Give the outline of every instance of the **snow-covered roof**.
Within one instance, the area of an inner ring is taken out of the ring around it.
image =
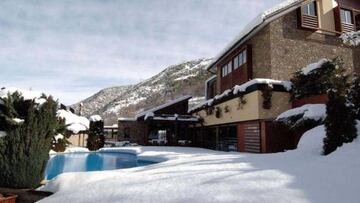
[[[217,75],[214,75],[212,76],[205,81],[205,84],[209,83],[208,82],[213,80],[217,78]]]
[[[197,122],[200,120],[196,117],[187,115],[180,115],[176,114],[172,115],[158,115],[152,114],[154,115],[147,115],[145,119],[145,120],[152,119],[150,120],[165,121],[175,121],[192,122]]]
[[[252,80],[251,80],[241,85],[237,85],[234,87],[233,94],[237,94],[240,92],[246,92],[246,89],[251,86],[257,84],[266,84],[270,86],[276,85],[280,85],[284,87],[287,91],[290,91],[292,88],[292,83],[289,81],[285,81],[277,80],[262,78],[257,78]]]
[[[85,131],[89,129],[89,125],[90,123],[88,119],[84,117],[73,114],[72,112],[61,109],[57,111],[57,117],[60,118],[65,119],[65,125],[67,125],[66,129],[76,134],[82,131]]]
[[[117,119],[119,120],[117,121],[136,121],[136,119],[134,118],[129,118],[121,117]]]
[[[186,96],[184,96],[168,102],[159,106],[153,108],[142,112],[136,115],[135,118],[137,119],[141,117],[145,116],[150,113],[155,113],[160,110],[168,107],[178,103],[181,102],[188,100],[192,98],[192,96],[188,95]]]
[[[213,98],[205,101],[199,104],[188,110],[189,113],[196,111],[209,106],[212,106],[214,102],[221,100],[232,95],[236,95],[243,92],[246,92],[249,87],[255,85],[266,84],[270,86],[276,85],[283,86],[283,87],[286,91],[290,91],[292,87],[292,83],[289,81],[274,80],[270,79],[261,78],[258,78],[251,80],[241,85],[235,85],[232,89],[228,89],[226,90],[221,94],[217,95]]]
[[[26,90],[18,88],[12,87],[8,87],[10,88],[4,88],[0,89],[0,98],[5,98],[9,95],[7,94],[12,94],[16,92],[20,93],[24,100],[35,100],[35,103],[40,104],[40,105],[47,101],[45,100],[47,99],[41,98],[43,93],[39,92],[30,90]]]
[[[244,28],[235,39],[230,42],[213,60],[207,67],[206,69],[208,70],[212,68],[221,58],[236,47],[236,45],[239,45],[245,41],[249,38],[251,34],[254,34],[261,30],[262,27],[266,25],[273,20],[286,14],[294,10],[300,6],[304,2],[309,1],[307,0],[287,0],[277,5],[272,8],[265,11],[259,15],[252,21],[247,25]]]
[[[104,126],[104,129],[117,129],[118,128],[118,124],[114,124],[110,126]]]

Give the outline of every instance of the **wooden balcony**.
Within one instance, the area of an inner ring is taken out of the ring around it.
[[[317,16],[305,15],[303,13],[302,18],[302,27],[312,29],[317,29],[319,27],[319,23],[318,18]]]

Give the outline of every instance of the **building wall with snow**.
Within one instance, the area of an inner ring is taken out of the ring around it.
[[[203,125],[208,126],[219,125],[246,121],[257,120],[265,120],[272,119],[276,118],[279,114],[291,108],[290,94],[286,92],[280,92],[274,91],[272,95],[272,107],[269,109],[263,109],[263,100],[262,91],[257,90],[247,94],[244,97],[246,104],[240,104],[239,98],[237,97],[214,106],[215,110],[218,106],[221,110],[222,108],[221,115],[218,119],[213,112],[210,116],[205,109],[200,111],[193,114],[195,116],[199,116],[204,119]],[[225,112],[225,108],[229,108],[229,112]]]
[[[269,78],[279,80],[289,80],[292,76],[292,74],[309,64],[317,61],[322,58],[327,58],[332,59],[336,57],[341,57],[344,61],[349,73],[350,71],[360,70],[360,53],[359,48],[351,47],[343,44],[339,37],[340,32],[336,30],[336,19],[334,14],[337,3],[332,0],[316,0],[317,10],[317,22],[318,28],[310,29],[305,29],[299,25],[300,21],[299,12],[301,8],[296,8],[286,14],[283,14],[267,24],[258,31],[248,33],[249,37],[246,41],[231,46],[226,54],[216,60],[213,71],[217,73],[217,95],[237,84],[243,83],[253,78]],[[249,47],[248,60],[246,66],[233,71],[224,77],[222,77],[222,67],[228,63],[245,47]],[[247,71],[242,71],[243,79],[239,79],[235,72],[239,72],[239,69],[246,69],[251,68]]]

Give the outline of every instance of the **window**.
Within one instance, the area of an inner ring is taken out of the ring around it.
[[[241,53],[237,56],[239,57],[239,62],[237,66],[240,67],[243,63],[243,53]]]
[[[227,70],[227,66],[223,66],[221,69],[222,73],[222,77],[224,77],[226,74]]]
[[[233,62],[234,66],[234,70],[238,68],[239,56],[236,56],[234,59],[234,64]]]
[[[238,68],[247,62],[247,51],[245,50],[243,51],[234,58],[234,69],[237,69]]]
[[[223,66],[222,69],[222,77],[226,77],[224,76],[228,75],[228,66],[227,68],[228,65],[227,64]]]
[[[360,14],[357,14],[355,18],[356,30],[360,30]]]
[[[352,14],[350,10],[341,9],[341,21],[342,23],[353,24],[352,21]]]
[[[222,77],[224,77],[230,73],[232,72],[232,61],[229,62],[229,63],[223,66],[222,67],[221,69],[222,73]]]
[[[232,72],[232,61],[230,61],[227,66],[228,70],[228,74]]]
[[[316,6],[315,1],[312,2],[302,7],[303,13],[304,15],[317,16],[316,11]]]
[[[242,53],[242,60],[243,64],[247,63],[247,50],[244,50]]]

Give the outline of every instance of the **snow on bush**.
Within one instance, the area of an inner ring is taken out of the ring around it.
[[[7,135],[5,131],[0,131],[0,138],[5,137]]]
[[[13,118],[12,120],[17,123],[20,124],[24,122],[24,119],[17,118]]]
[[[64,135],[60,134],[56,134],[58,135],[54,136],[54,139],[57,141],[61,139],[64,139]]]
[[[359,46],[360,44],[360,31],[356,31],[358,32],[350,32],[342,34],[340,37],[342,39],[343,43],[348,45],[351,46]]]
[[[308,104],[297,108],[291,109],[287,111],[284,112],[277,117],[275,121],[283,124],[287,126],[291,129],[296,131],[303,132],[316,126],[323,123],[326,117],[326,105],[324,104]]]
[[[322,59],[315,63],[311,64],[299,71],[295,72],[293,77],[290,79],[293,85],[292,92],[292,100],[298,100],[300,99],[318,95],[326,94],[329,89],[333,88],[337,83],[341,83],[341,81],[346,80],[347,75],[346,73],[346,69],[344,66],[344,61],[340,58],[336,58],[331,60]]]
[[[102,121],[103,120],[101,116],[99,115],[92,115],[91,117],[90,115],[89,121],[91,122],[95,122]]]
[[[329,61],[330,60],[323,58],[325,59],[322,59],[315,63],[310,64],[301,70],[302,74],[307,75],[313,71],[322,67],[323,64]]]
[[[8,94],[12,94],[16,92],[20,93],[24,100],[35,100],[35,104],[36,103],[40,105],[47,101],[46,100],[45,98],[42,98],[42,93],[30,90],[25,90],[18,88],[11,87],[9,88],[2,88],[0,91],[0,98],[7,98]]]
[[[0,129],[2,138],[0,140],[0,185],[4,187],[19,188],[33,188],[39,185],[43,177],[43,173],[47,162],[49,158],[47,154],[51,147],[51,142],[56,133],[59,129],[59,121],[56,116],[56,112],[58,104],[51,96],[48,97],[41,94],[34,94],[25,91],[11,90],[4,88],[0,91],[1,96],[0,113]]]
[[[294,108],[284,112],[277,117],[276,119],[277,121],[287,119],[295,116],[302,115],[302,119],[324,120],[326,116],[326,105],[324,104],[308,104],[297,108]]]
[[[72,113],[72,112],[61,109],[57,111],[57,117],[60,118],[65,119],[65,125],[67,126],[66,129],[76,134],[82,131],[85,131],[89,129],[89,125],[90,123],[88,119],[84,117],[82,117]]]

